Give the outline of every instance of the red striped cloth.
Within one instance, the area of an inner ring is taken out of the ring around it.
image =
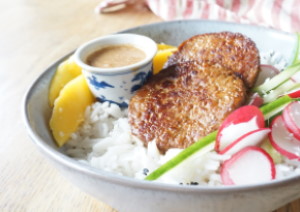
[[[147,0],[148,5],[153,12],[165,20],[190,19],[200,19],[219,20],[233,22],[252,24],[261,25],[278,29],[290,32],[300,32],[300,0]]]
[[[289,32],[300,32],[300,0],[145,0],[151,10],[160,17],[165,20],[192,19],[220,20],[225,21],[251,24],[260,25],[274,28]],[[126,0],[106,0],[105,2],[126,2]],[[144,0],[127,0],[127,3],[138,2],[142,3]]]

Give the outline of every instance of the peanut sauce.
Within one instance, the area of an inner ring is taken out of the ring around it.
[[[125,45],[121,44],[123,45],[116,45],[108,46],[94,52],[88,56],[86,61],[88,65],[101,68],[113,68],[126,66],[134,64],[142,60],[146,57],[146,54],[141,50],[131,45]]]

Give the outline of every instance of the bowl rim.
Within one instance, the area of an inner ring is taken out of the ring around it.
[[[72,158],[58,151],[45,142],[43,140],[33,129],[30,124],[30,120],[28,106],[29,101],[34,92],[35,88],[44,76],[50,73],[57,65],[75,52],[74,50],[53,63],[47,68],[34,80],[25,93],[22,102],[22,118],[28,134],[32,141],[38,148],[42,152],[46,155],[48,159],[51,159],[73,170],[89,175],[107,182],[124,186],[141,189],[166,191],[187,192],[206,194],[234,192],[239,192],[250,191],[258,189],[264,189],[285,186],[292,184],[297,181],[300,181],[300,175],[297,175],[281,179],[277,179],[267,182],[250,185],[215,186],[201,185],[194,186],[188,185],[171,184],[141,180],[119,175],[101,170],[79,162]],[[155,26],[166,24],[175,24],[189,22],[200,22],[217,23],[231,25],[244,25],[246,24],[241,24],[210,20],[177,20],[173,21],[159,22],[144,25],[117,32],[118,33],[127,33],[133,30],[136,30],[142,27]],[[277,33],[289,34],[293,34],[259,26],[252,26],[255,28],[271,30]]]

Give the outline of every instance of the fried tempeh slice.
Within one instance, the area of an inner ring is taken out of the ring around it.
[[[160,151],[163,153],[170,148],[185,148],[189,146],[200,138],[215,130],[217,130],[224,118],[231,112],[243,104],[246,98],[247,89],[241,79],[225,68],[220,66],[200,64],[193,62],[186,62],[171,66],[163,70],[158,74],[153,76],[135,95],[131,100],[129,106],[129,120],[133,134],[143,141],[146,146],[149,141],[155,140]]]
[[[247,87],[250,88],[254,85],[256,79],[259,71],[260,63],[259,52],[254,42],[250,39],[243,35],[239,33],[225,32],[219,33],[210,33],[197,35],[185,41],[178,47],[178,51],[168,60],[167,65],[168,66],[181,62],[195,60],[199,63],[218,64],[224,67],[233,72],[238,76],[242,78]]]

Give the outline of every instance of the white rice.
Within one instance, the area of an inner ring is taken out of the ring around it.
[[[158,150],[154,141],[149,143],[147,149],[140,140],[131,135],[130,128],[127,116],[127,109],[121,110],[117,105],[113,104],[97,102],[87,108],[85,115],[85,120],[76,133],[72,134],[71,138],[65,147],[66,154],[76,159],[81,162],[90,164],[93,167],[120,175],[131,177],[138,179],[144,179],[146,175],[154,170],[179,153],[182,149],[171,149],[167,151],[165,155],[161,155]],[[202,151],[194,155],[158,179],[157,181],[166,183],[179,184],[194,184],[214,186],[221,185],[221,178],[219,172],[221,163],[231,157],[227,155],[220,155],[213,151],[213,144],[206,147],[206,151]],[[279,179],[295,175],[300,174],[300,161],[292,161],[285,158],[282,162],[276,165],[276,178]],[[277,69],[282,69],[286,66],[286,62],[278,55],[273,52],[261,55],[262,64],[267,64],[276,65]]]

